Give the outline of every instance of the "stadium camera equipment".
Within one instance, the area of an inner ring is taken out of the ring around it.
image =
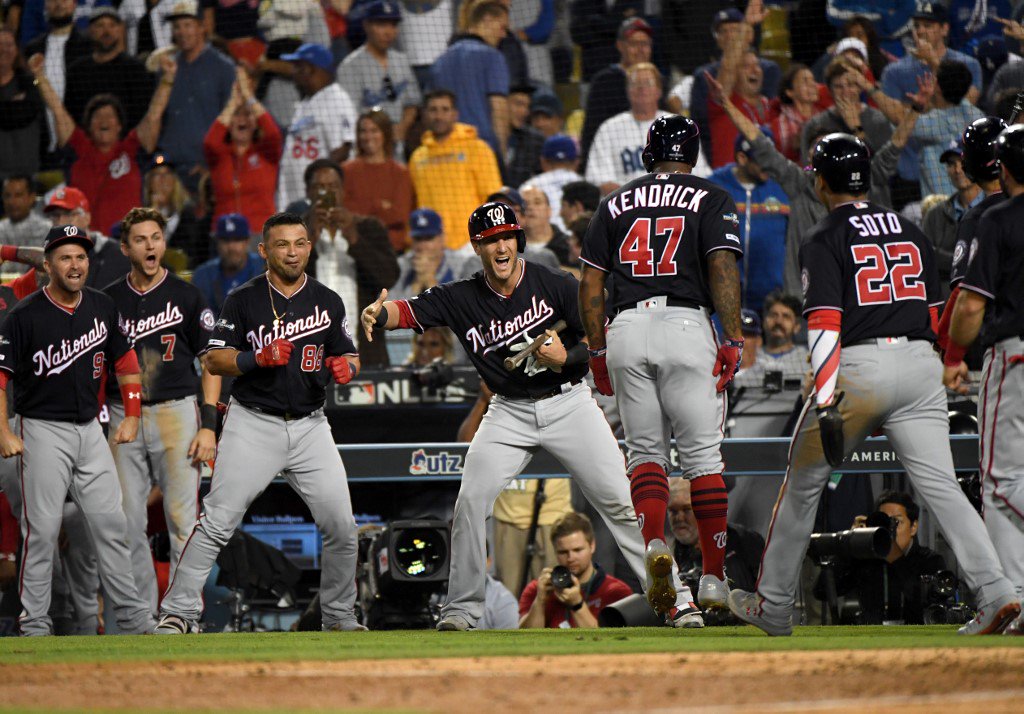
[[[966,605],[958,601],[957,597],[959,586],[958,577],[952,571],[946,570],[931,574],[921,574],[921,601],[924,625],[941,624],[964,624],[970,620],[973,614]]]
[[[852,529],[834,533],[817,533],[811,535],[808,554],[821,568],[825,589],[825,605],[822,609],[822,624],[826,624],[826,617],[830,618],[833,624],[839,622],[839,611],[834,568],[837,559],[884,559],[888,554],[895,536],[896,522],[883,512],[877,511],[867,516],[866,527]]]

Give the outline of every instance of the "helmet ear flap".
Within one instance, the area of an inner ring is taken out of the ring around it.
[[[649,143],[642,153],[641,158],[645,171],[652,172],[654,165],[654,156],[650,149]]]

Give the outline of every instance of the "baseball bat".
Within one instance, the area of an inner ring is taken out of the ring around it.
[[[514,356],[507,357],[504,361],[504,366],[507,371],[513,371],[519,367],[528,357],[539,349],[548,338],[547,331],[534,339],[528,347],[518,353]],[[558,320],[550,329],[557,333],[562,331],[566,326],[565,320]]]
[[[1011,114],[1007,124],[1011,125],[1015,123],[1018,117],[1024,109],[1024,91],[1020,91],[1017,95],[1013,105]]]

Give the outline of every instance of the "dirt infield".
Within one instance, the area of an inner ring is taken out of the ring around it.
[[[0,707],[13,710],[44,709],[203,710],[271,710],[388,709],[449,712],[526,711],[728,711],[734,708],[762,711],[949,711],[1020,712],[1024,707],[1024,650],[1000,649],[919,649],[909,650],[557,656],[252,663],[121,663],[0,666]]]

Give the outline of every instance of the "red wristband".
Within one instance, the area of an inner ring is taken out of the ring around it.
[[[7,261],[16,261],[17,257],[17,246],[5,245],[0,248],[0,261],[6,262]]]
[[[960,364],[963,360],[968,348],[957,343],[950,339],[947,345],[943,360],[943,365],[950,367],[954,367]]]
[[[141,384],[137,383],[121,384],[120,389],[126,417],[141,417]]]

